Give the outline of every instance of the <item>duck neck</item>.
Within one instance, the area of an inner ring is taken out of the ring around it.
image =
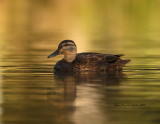
[[[77,53],[71,53],[73,54],[68,54],[64,56],[64,59],[68,62],[73,62],[76,58]]]

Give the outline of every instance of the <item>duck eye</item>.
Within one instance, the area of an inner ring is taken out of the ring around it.
[[[63,44],[65,45],[62,45],[62,47],[67,46],[67,44]]]
[[[66,46],[75,46],[72,44],[65,44],[61,47]]]

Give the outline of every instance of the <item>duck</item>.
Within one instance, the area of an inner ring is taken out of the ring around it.
[[[64,55],[64,58],[60,60],[56,63],[54,67],[54,71],[63,72],[73,72],[90,71],[117,71],[122,70],[122,66],[123,67],[132,60],[128,59],[124,60],[120,58],[124,55],[122,54],[108,54],[89,52],[77,53],[77,47],[74,41],[70,40],[64,40],[59,43],[57,50],[56,50],[51,54],[47,57],[49,58],[54,57],[61,54]]]

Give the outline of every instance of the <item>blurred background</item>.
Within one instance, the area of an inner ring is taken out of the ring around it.
[[[160,40],[159,36],[160,30],[160,8],[159,10],[160,0],[111,0],[99,0],[101,1],[93,0],[66,0],[68,1],[60,0],[0,0],[0,36],[1,54],[6,52],[11,49],[18,50],[23,53],[30,51],[27,49],[41,49],[46,50],[53,49],[54,45],[58,45],[61,40],[68,39],[74,40],[78,44],[79,52],[86,51],[98,51],[103,50],[109,53],[121,53],[128,54],[132,56],[155,55],[159,54],[159,50]],[[40,53],[38,54],[45,55],[45,53]]]
[[[160,122],[158,114],[160,112],[159,101],[160,91],[159,93],[160,68],[160,0],[0,0],[0,105],[0,124],[29,124],[33,123],[80,124],[104,124],[108,123],[113,124],[134,124],[136,123],[155,124]],[[125,54],[125,58],[133,60],[124,68],[125,78],[120,77],[112,78],[103,75],[97,76],[85,75],[78,77],[78,86],[75,77],[63,77],[65,80],[59,82],[53,72],[53,65],[63,56],[58,56],[51,59],[45,58],[56,49],[60,41],[66,39],[74,40],[78,47],[78,52],[94,52],[114,54]],[[128,108],[121,108],[115,111],[114,105],[117,104],[145,104],[145,107],[139,108],[135,111],[132,107]]]

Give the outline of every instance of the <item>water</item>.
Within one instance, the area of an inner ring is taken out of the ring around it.
[[[0,124],[29,124],[34,123],[45,124],[108,124],[159,124],[160,108],[159,104],[160,100],[160,52],[159,23],[160,19],[159,12],[159,1],[150,2],[146,1],[140,2],[137,0],[130,2],[123,0],[120,2],[115,2],[103,1],[98,3],[89,1],[76,2],[72,1],[68,3],[56,2],[49,0],[39,2],[26,0],[22,1],[14,0],[14,2],[4,1],[0,4],[1,14],[0,22],[1,26],[0,33],[0,110]],[[53,74],[53,66],[63,56],[58,56],[49,60],[47,56],[56,49],[60,41],[65,39],[70,39],[75,40],[78,47],[78,52],[93,52],[119,54],[126,54],[123,58],[133,60],[124,68],[123,72],[111,73],[100,73],[86,72],[78,74]]]

